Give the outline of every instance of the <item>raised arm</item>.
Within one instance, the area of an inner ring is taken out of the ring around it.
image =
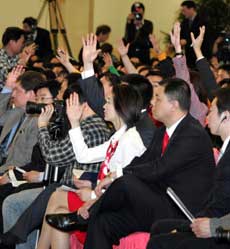
[[[173,60],[174,65],[176,72],[176,77],[180,78],[186,81],[190,88],[191,92],[191,103],[190,112],[192,116],[199,120],[202,125],[204,126],[205,124],[205,120],[208,109],[206,105],[200,101],[194,89],[193,85],[190,80],[190,77],[187,65],[185,56],[182,55],[182,50],[180,40],[180,24],[181,23],[177,22],[174,25],[173,32],[174,33],[170,32],[171,42],[175,48],[176,56]]]
[[[131,44],[127,44],[125,47],[123,40],[121,38],[117,43],[117,49],[120,55],[122,61],[126,69],[129,74],[136,74],[138,73],[136,69],[130,60],[128,56],[128,52],[129,46]]]
[[[200,33],[198,37],[196,38],[195,38],[193,33],[191,33],[191,36],[193,48],[197,59],[196,64],[197,68],[199,72],[203,83],[206,89],[208,94],[208,97],[211,101],[213,98],[213,91],[217,90],[218,88],[214,75],[210,68],[209,64],[207,60],[203,55],[201,48],[203,42],[205,31],[205,26],[202,26],[200,29]]]

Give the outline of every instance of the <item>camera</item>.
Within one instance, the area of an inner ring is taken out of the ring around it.
[[[220,47],[221,61],[222,59],[224,63],[226,63],[230,62],[230,32],[228,28],[227,31],[225,30],[220,33],[220,36],[223,37],[223,40]]]
[[[134,19],[138,21],[141,21],[143,18],[142,14],[138,12],[134,12],[133,15],[134,15]]]
[[[225,230],[221,227],[218,227],[216,230],[216,235],[215,237],[217,242],[230,242],[230,230]]]
[[[53,104],[54,108],[54,111],[52,116],[50,120],[48,129],[52,139],[55,140],[56,140],[60,139],[64,137],[66,133],[67,119],[66,114],[65,102],[61,100],[54,100]],[[46,105],[41,103],[37,104],[38,103],[28,101],[26,107],[26,113],[29,114],[40,114],[42,110]]]

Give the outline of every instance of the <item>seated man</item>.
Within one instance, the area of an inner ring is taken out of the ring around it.
[[[28,101],[35,101],[35,88],[44,80],[44,76],[40,73],[32,71],[27,71],[21,75],[17,78],[17,82],[11,80],[7,81],[5,86],[0,94],[0,111],[1,117],[4,121],[0,139],[1,150],[0,155],[2,159],[0,170],[2,174],[10,165],[21,167],[19,166],[25,165],[30,162],[33,147],[37,141],[37,118],[32,115],[25,114],[26,105]],[[11,102],[11,98],[15,108],[9,108]]]
[[[107,190],[88,212],[89,219],[85,220],[75,213],[54,215],[47,216],[47,220],[49,224],[61,230],[67,229],[69,225],[83,229],[83,224],[88,225],[86,242],[84,248],[88,249],[107,248],[112,248],[112,244],[118,244],[120,238],[137,231],[149,231],[152,223],[160,218],[166,217],[170,218],[183,216],[174,204],[166,194],[166,188],[169,186],[173,188],[192,212],[197,212],[204,206],[203,201],[212,185],[212,181],[214,170],[214,161],[210,139],[205,131],[198,122],[188,114],[191,96],[189,87],[186,82],[180,79],[175,78],[162,81],[156,91],[156,97],[152,103],[154,116],[166,126],[157,130],[155,135],[149,148],[141,157],[133,160],[131,164],[124,169],[124,176],[119,178],[113,182]],[[84,218],[85,216],[87,210],[84,210]]]
[[[64,138],[57,141],[51,140],[47,127],[50,119],[41,114],[38,121],[39,131],[39,142],[42,153],[46,162],[52,165],[57,166],[66,167],[65,173],[60,183],[52,184],[46,188],[23,214],[9,232],[3,237],[7,239],[1,242],[8,244],[26,242],[28,234],[42,224],[43,218],[50,195],[56,190],[56,188],[63,184],[70,186],[73,186],[72,172],[73,168],[75,168],[92,172],[98,172],[100,163],[96,163],[82,164],[77,162],[75,156],[69,136],[67,134]],[[110,135],[110,130],[102,119],[96,115],[88,105],[79,86],[74,84],[69,88],[67,89],[64,95],[64,99],[67,99],[71,93],[76,92],[80,95],[81,106],[82,104],[84,106],[80,124],[86,144],[90,147],[94,147],[108,140]],[[84,183],[78,179],[76,187],[80,188]],[[12,197],[11,201],[15,200]]]
[[[208,125],[212,134],[220,136],[224,143],[220,151],[216,172],[215,182],[210,194],[206,196],[206,204],[203,210],[197,213],[195,217],[210,217],[208,218],[195,218],[189,228],[189,223],[184,220],[169,220],[171,221],[163,220],[152,226],[152,235],[148,245],[148,249],[157,248],[165,249],[168,248],[172,249],[177,248],[229,248],[229,245],[217,245],[214,240],[216,229],[219,225],[223,225],[223,228],[229,229],[228,223],[229,215],[224,218],[218,219],[212,217],[220,217],[230,212],[230,190],[229,186],[230,172],[229,164],[230,156],[230,148],[229,144],[230,136],[230,88],[225,88],[218,90],[213,101],[208,118]],[[175,229],[179,231],[176,233],[168,233]]]
[[[39,147],[37,142],[33,149],[31,160],[31,162],[20,168],[27,172],[22,174],[16,169],[14,169],[14,174],[16,175],[16,179],[24,180],[31,184],[22,184],[18,188],[9,176],[8,170],[4,175],[0,177],[0,208],[4,199],[9,195],[13,193],[19,192],[24,189],[37,187],[39,186],[43,186],[43,184],[37,184],[38,182],[42,182],[44,172],[45,168],[45,162],[41,154]],[[56,81],[49,81],[40,84],[35,90],[36,94],[36,99],[38,103],[43,104],[49,104],[53,102],[57,95],[60,88],[60,84]],[[7,216],[3,211],[4,220],[5,224],[7,224],[6,220]],[[13,217],[12,213],[10,217]],[[5,230],[9,230],[6,227]],[[27,106],[27,111],[29,111],[28,108]]]
[[[23,49],[25,37],[24,36],[24,32],[22,29],[15,27],[8,27],[3,34],[2,39],[3,48],[0,49],[0,90],[3,88],[5,81],[9,71],[18,64],[25,66],[31,55],[35,54],[34,53],[35,48],[33,44]]]

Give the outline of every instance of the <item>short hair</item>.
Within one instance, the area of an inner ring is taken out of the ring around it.
[[[158,76],[162,78],[163,80],[164,77],[160,70],[150,70],[146,76],[144,77],[153,76]]]
[[[109,34],[111,32],[111,28],[107,25],[101,25],[97,27],[96,29],[96,33],[97,37],[99,34],[104,34],[102,35]]]
[[[69,98],[71,94],[75,92],[76,93],[79,95],[79,100],[80,104],[82,104],[86,102],[86,99],[81,88],[78,83],[74,83],[70,85],[69,85],[67,89],[65,91],[63,95],[63,100],[65,100]]]
[[[109,43],[104,43],[103,45],[102,43],[101,49],[102,53],[107,53],[112,54],[113,48],[113,46]]]
[[[17,27],[8,27],[3,34],[2,38],[2,42],[3,46],[6,46],[11,40],[16,41],[18,41],[21,37],[25,35],[25,32],[21,29]]]
[[[140,95],[141,95],[143,100],[142,102],[143,106],[142,108],[147,108],[149,105],[152,98],[153,93],[153,89],[152,85],[149,80],[145,77],[141,75],[137,74],[129,74],[121,76],[121,81],[126,82],[130,85],[137,91],[138,91]]]
[[[140,8],[144,11],[145,11],[145,7],[143,3],[139,2],[136,2],[132,4],[131,8],[131,12],[138,12],[138,8],[139,10]]]
[[[42,82],[33,90],[36,92],[40,89],[43,88],[48,88],[48,89],[50,92],[53,98],[56,98],[61,87],[61,84],[56,80],[50,80]]]
[[[178,101],[180,109],[183,111],[189,111],[191,103],[191,92],[189,86],[184,80],[177,78],[169,78],[161,81],[159,84],[160,85],[164,87],[164,92],[169,100],[174,100]]]
[[[123,83],[124,84],[117,85],[113,87],[113,97],[114,107],[117,113],[121,118],[127,126],[127,128],[133,127],[139,121],[142,108],[142,98],[138,92],[131,86],[127,84]]]
[[[184,6],[188,8],[192,8],[196,9],[197,7],[195,2],[190,0],[186,0],[188,1],[183,1],[181,4],[182,8]]]
[[[32,28],[37,26],[37,20],[35,18],[31,17],[27,17],[23,20],[23,24],[25,24],[25,23],[29,25],[31,28],[32,26]]]
[[[216,94],[214,94],[217,99],[216,105],[218,110],[218,114],[220,114],[224,112],[225,111],[230,111],[230,87],[224,87],[226,88],[221,88],[214,93]]]
[[[26,92],[32,90],[34,91],[43,81],[44,83],[45,77],[42,73],[33,71],[27,71],[21,75],[17,78],[17,80],[20,84],[21,86]]]
[[[71,84],[76,84],[81,78],[81,74],[79,73],[69,73],[66,78],[68,82],[68,86],[73,85]]]

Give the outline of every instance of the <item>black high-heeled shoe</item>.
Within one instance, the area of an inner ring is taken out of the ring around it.
[[[77,214],[77,212],[71,212],[73,213],[69,213],[51,214],[47,214],[45,218],[46,218],[46,222],[51,226],[61,231],[67,232],[76,231],[74,230],[86,231],[87,229],[88,224],[88,220],[84,218]]]

